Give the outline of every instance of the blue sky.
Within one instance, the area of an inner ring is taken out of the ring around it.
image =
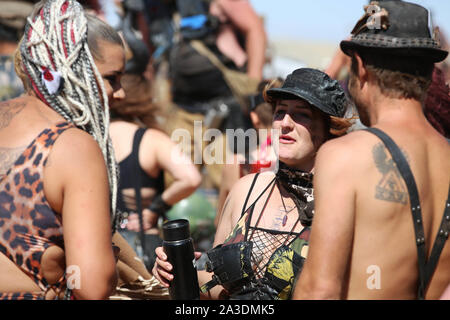
[[[363,6],[367,4],[368,0],[254,0],[250,0],[253,6],[258,13],[266,18],[266,30],[270,39],[274,38],[313,39],[336,43],[348,36],[355,23],[363,14]],[[407,1],[417,3],[431,10],[433,18],[434,24],[440,26],[448,39],[450,36],[450,0],[409,0]]]

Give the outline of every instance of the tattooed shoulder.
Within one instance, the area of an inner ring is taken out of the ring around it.
[[[13,118],[18,114],[25,108],[26,104],[25,102],[15,102],[8,101],[0,103],[0,129],[2,129],[8,126]]]
[[[0,148],[0,175],[5,175],[7,171],[11,168],[22,153],[23,153],[26,148],[26,146],[22,147],[14,148]]]
[[[377,199],[402,204],[406,204],[408,199],[408,192],[403,179],[393,159],[383,143],[378,143],[373,148],[372,152],[375,164],[382,177],[376,186],[375,197]],[[402,153],[408,161],[409,160],[404,150]]]

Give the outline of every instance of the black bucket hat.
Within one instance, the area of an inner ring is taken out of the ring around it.
[[[294,71],[292,74],[288,75],[282,87],[270,89],[267,91],[267,95],[273,99],[285,99],[300,98],[306,101],[328,115],[338,117],[343,117],[346,111],[347,101],[346,95],[337,81],[332,79],[326,74],[318,70],[309,68],[302,68]]]
[[[374,1],[364,8],[366,13],[357,23],[351,33],[353,37],[348,41],[342,41],[339,45],[345,54],[350,55],[350,51],[357,51],[365,48],[376,49],[380,52],[384,52],[390,54],[411,57],[417,57],[434,63],[442,61],[446,59],[448,52],[441,49],[438,37],[430,30],[428,10],[419,5],[403,1],[392,0],[379,2]]]

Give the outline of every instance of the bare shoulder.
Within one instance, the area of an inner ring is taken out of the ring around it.
[[[138,126],[139,125],[129,122],[120,120],[118,121],[114,121],[110,123],[110,133],[112,136],[115,135],[122,135],[125,133],[131,134],[137,130]]]
[[[101,193],[105,194],[108,184],[107,171],[102,152],[98,144],[91,135],[78,128],[69,128],[62,133],[55,142],[47,160],[44,171],[44,191],[47,199],[53,209],[57,212],[62,212],[63,204],[64,194],[74,195],[73,190],[95,190],[97,201],[101,198]]]
[[[364,131],[356,131],[345,135],[345,136],[330,140],[323,144],[320,148],[316,158],[316,167],[325,163],[329,166],[337,166],[344,170],[346,168],[350,170],[354,170],[356,165],[364,165],[365,163],[370,161],[371,150],[377,141],[376,137],[369,133]]]
[[[250,174],[246,175],[238,180],[233,186],[230,192],[229,198],[233,198],[234,210],[241,210],[248,196],[248,204],[250,204],[256,200],[256,199],[264,190],[275,178],[275,174],[272,172],[265,172],[259,174],[256,179],[256,174]],[[250,195],[249,194],[251,187],[254,182],[253,188]]]
[[[238,181],[233,189],[235,189],[239,192],[245,191],[246,190],[248,191],[253,183],[257,174],[256,173],[252,173],[244,176]],[[275,178],[275,174],[272,172],[263,172],[258,175],[258,177],[255,182],[254,189],[255,190],[257,190],[265,186]]]
[[[433,140],[428,138],[428,142],[430,145],[427,149],[430,158],[430,162],[433,168],[439,168],[438,171],[441,170],[444,172],[450,172],[450,161],[447,160],[450,158],[450,140],[447,140],[444,136],[439,135]]]
[[[69,128],[62,133],[55,143],[55,148],[65,148],[67,151],[74,150],[84,151],[82,150],[90,151],[93,149],[100,151],[98,144],[92,136],[88,133],[78,128]]]
[[[443,136],[439,134],[435,136],[434,143],[433,143],[436,147],[437,149],[442,150],[442,152],[447,158],[449,154],[450,156],[450,139],[447,139]]]
[[[259,174],[258,179],[254,181],[256,174],[250,174],[243,177],[234,184],[223,206],[220,220],[219,220],[216,234],[214,242],[214,246],[222,243],[230,233],[239,219],[240,219],[244,204],[252,184],[255,182],[252,194],[249,198],[249,205],[259,194],[258,190],[275,178],[273,173],[268,172],[266,173]]]
[[[69,167],[73,169],[86,165],[87,168],[99,163],[105,165],[101,149],[98,144],[92,136],[83,130],[76,128],[69,128],[62,133],[55,142],[55,143],[49,156],[49,162],[53,165],[57,163],[62,167]]]
[[[138,125],[134,123],[122,120],[115,120],[110,122],[110,128],[114,128],[121,129],[125,128],[130,129],[134,129],[138,127]]]
[[[216,7],[231,20],[236,24],[244,26],[250,24],[246,19],[250,20],[252,22],[258,22],[259,18],[251,5],[250,1],[246,0],[218,0]]]
[[[164,132],[160,130],[156,129],[148,128],[150,129],[146,129],[143,139],[144,139],[150,142],[161,144],[170,143],[172,143],[172,141],[168,135]]]
[[[223,210],[227,209],[233,212],[239,211],[239,215],[246,199],[255,178],[256,174],[248,174],[239,179],[236,183],[234,183],[226,200]],[[248,199],[251,201],[255,194],[258,194],[257,190],[262,188],[263,185],[269,183],[274,177],[274,173],[264,173],[259,175],[258,179],[255,182],[252,192],[253,197],[252,196]],[[271,179],[268,177],[271,176]]]
[[[239,6],[251,6],[251,5],[250,1],[246,0],[217,0],[216,3],[225,8],[230,8],[230,6],[234,6],[238,5]]]
[[[323,146],[328,145],[326,146],[347,147],[350,145],[355,148],[362,147],[366,146],[367,142],[375,141],[376,138],[371,134],[367,132],[362,130],[357,130],[359,131],[354,131],[347,134],[341,137],[329,140]]]
[[[146,129],[141,141],[141,149],[140,147],[141,157],[143,154],[145,158],[157,156],[159,157],[172,153],[167,153],[176,145],[165,132],[155,129]]]

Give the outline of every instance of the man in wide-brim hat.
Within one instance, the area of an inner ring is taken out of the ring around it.
[[[438,37],[430,32],[428,11],[421,6],[402,1],[370,2],[365,8],[365,14],[354,27],[350,41],[341,41],[341,49],[352,59],[349,89],[359,112],[361,120],[370,129],[354,132],[324,144],[318,152],[315,169],[315,218],[312,228],[308,257],[294,293],[296,299],[314,298],[355,299],[438,299],[450,282],[450,246],[446,241],[450,231],[450,202],[449,197],[450,175],[450,145],[426,120],[422,108],[435,63],[444,60],[448,53],[440,49]]]

